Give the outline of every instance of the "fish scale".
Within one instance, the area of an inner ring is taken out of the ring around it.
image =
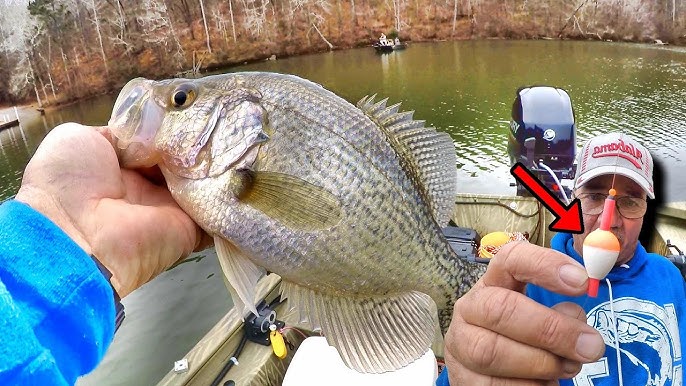
[[[458,259],[440,231],[449,216],[455,191],[455,151],[450,137],[411,119],[412,113],[399,111],[399,104],[386,107],[386,100],[375,102],[373,97],[364,98],[356,107],[317,84],[294,76],[265,73],[236,73],[198,79],[158,82],[134,80],[121,91],[110,124],[123,145],[122,162],[128,166],[152,166],[141,163],[161,159],[160,166],[173,197],[186,212],[215,239],[217,252],[236,306],[255,312],[254,287],[263,269],[281,275],[283,296],[300,310],[302,326],[322,330],[348,366],[363,372],[381,372],[400,368],[424,354],[433,341],[437,315],[443,332],[448,326],[454,301],[474,283],[484,271]],[[128,151],[131,138],[142,138],[157,125],[148,118],[156,113],[160,115],[154,142],[140,144]],[[179,90],[192,90],[183,106],[171,106],[168,98]],[[129,107],[127,93],[135,86],[146,91]],[[199,149],[196,158],[186,158],[189,149]],[[176,162],[181,155],[195,164]],[[209,152],[209,148],[228,150]]]

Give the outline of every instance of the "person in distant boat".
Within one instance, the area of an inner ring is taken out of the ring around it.
[[[394,41],[395,46],[396,45],[400,45],[400,41],[398,37],[396,37]]]
[[[0,385],[73,385],[78,377],[92,371],[102,359],[113,338],[116,326],[123,320],[123,309],[118,301],[196,249],[209,245],[202,231],[177,205],[167,190],[134,171],[120,169],[115,151],[106,132],[75,124],[64,124],[55,128],[47,135],[26,167],[20,188],[15,198],[0,205]]]
[[[506,384],[510,385],[551,384],[559,379],[560,385],[684,385],[683,339],[686,335],[686,291],[680,271],[664,257],[647,252],[638,240],[647,206],[647,198],[655,199],[653,183],[653,160],[648,150],[627,134],[611,133],[593,138],[585,143],[578,157],[578,169],[573,195],[580,200],[584,224],[584,234],[557,233],[551,241],[552,250],[521,242],[507,244],[495,255],[482,279],[455,304],[452,322],[445,339],[446,370],[440,374],[437,385]],[[609,228],[620,242],[620,252],[615,266],[601,283],[597,298],[585,296],[589,283],[581,255],[583,243],[588,234],[599,227],[605,199],[611,186],[616,190],[616,210]]]
[[[383,33],[382,33],[379,39],[380,46],[381,45],[388,45],[388,41],[386,35]]]

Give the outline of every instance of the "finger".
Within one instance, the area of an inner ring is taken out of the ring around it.
[[[543,372],[560,370],[554,363],[549,363],[551,357],[542,353],[550,352],[575,362],[592,362],[601,357],[605,348],[604,341],[597,331],[576,316],[570,316],[544,306],[518,292],[502,288],[481,286],[477,288],[463,301],[458,301],[457,306],[460,317],[467,323],[502,335],[510,341],[522,342],[517,345],[519,351],[523,350],[520,345],[532,346],[530,355],[535,355]],[[511,366],[518,366],[524,364],[517,361],[504,361]],[[570,306],[559,306],[566,310],[573,312]],[[516,354],[516,358],[527,358],[522,354]]]
[[[147,179],[147,178],[136,171],[123,169],[121,172],[125,195],[122,198],[133,204],[151,206],[159,206],[168,205],[178,207],[178,205],[171,195],[168,189],[164,186],[156,185]]]
[[[586,323],[587,319],[586,314],[582,307],[574,303],[570,302],[563,302],[551,307],[555,310],[563,314],[579,320]]]
[[[473,324],[465,319],[465,323],[458,323],[455,327],[451,326],[451,335],[450,339],[461,346],[451,353],[457,361],[468,368],[486,375],[500,377],[551,380],[571,377],[580,370],[580,365],[577,361],[564,359],[547,350],[523,343]]]
[[[522,293],[526,283],[533,283],[554,292],[567,295],[577,296],[583,294],[587,290],[588,277],[584,268],[570,257],[554,250],[537,246],[526,242],[513,242],[505,245],[492,259],[487,270],[482,279],[484,285],[508,288]]]
[[[448,371],[449,382],[451,385],[498,386],[559,386],[558,380],[541,380],[529,379],[511,378],[495,377],[475,372],[455,361],[446,357],[446,367],[444,371]]]
[[[89,226],[93,241],[93,254],[102,259],[104,264],[113,274],[112,282],[122,299],[135,289],[146,283],[180,259],[189,255],[198,243],[199,228],[188,216],[177,207],[156,207],[140,205],[134,206],[122,200],[104,199],[97,205],[94,218],[99,219]],[[103,221],[103,219],[116,219],[116,221]]]
[[[197,246],[195,247],[194,252],[198,252],[206,249],[214,245],[214,238],[205,232],[200,228],[198,227],[199,232],[198,241],[199,239]]]
[[[96,126],[92,128],[99,133],[108,140],[112,146],[116,148],[117,139],[116,138],[112,133],[109,127],[107,126]]]

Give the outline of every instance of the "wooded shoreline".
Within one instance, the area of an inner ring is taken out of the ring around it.
[[[36,103],[39,107],[64,105],[78,100],[116,91],[132,78],[139,76],[157,79],[201,72],[264,60],[372,45],[381,33],[412,42],[479,39],[564,39],[613,41],[686,45],[686,0],[582,0],[572,3],[556,0],[207,0],[34,0],[26,7],[13,2],[0,4],[0,56],[0,106]]]

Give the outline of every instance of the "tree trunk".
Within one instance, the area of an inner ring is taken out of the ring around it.
[[[116,0],[117,4],[118,12],[123,22],[122,29],[122,38],[124,41],[124,37],[127,32],[127,24],[126,15],[123,8],[122,4],[120,0]]]
[[[78,56],[78,51],[77,53],[76,47],[73,47],[74,55],[74,60],[77,69],[80,69],[80,64]],[[77,72],[80,76],[80,77],[83,81],[83,76],[81,71],[77,71]]]
[[[357,20],[355,6],[355,0],[351,0],[351,17],[353,25],[353,26],[357,26]]]
[[[194,33],[192,15],[187,0],[181,0],[182,9],[184,18],[188,27],[190,31],[192,41],[193,40],[197,39],[196,38]]]
[[[453,18],[452,25],[452,31],[451,36],[454,36],[456,28],[456,24],[458,7],[458,0],[454,0]]]
[[[74,28],[80,32],[82,45],[84,52],[87,52],[89,46],[87,43],[86,35],[81,14],[79,10],[79,3],[75,1],[75,5],[74,7],[76,15],[76,19],[74,21]]]
[[[175,43],[176,47],[176,56],[179,61],[177,64],[177,68],[182,68],[187,62],[184,53],[184,49],[177,35],[176,30],[172,21],[172,16],[169,11],[171,8],[167,5],[167,1],[163,0],[164,8],[164,16],[168,22],[169,30],[168,38],[170,38]],[[162,55],[159,56],[162,57]]]
[[[401,24],[402,24],[400,15],[401,13],[400,6],[401,8],[401,1],[403,0],[393,0],[394,9],[395,23],[395,28],[396,32],[400,32],[401,30]]]
[[[60,50],[64,68],[66,78],[70,89],[72,89],[73,86],[70,78],[69,71],[67,64],[67,58],[62,46],[60,46]]]
[[[213,52],[212,51],[210,43],[210,36],[207,23],[206,18],[204,7],[203,0],[199,0],[200,6],[203,22],[206,38],[206,42],[209,53]]]
[[[37,78],[35,73],[33,69],[33,63],[29,55],[28,59],[29,63],[29,69],[35,93],[38,105],[38,107],[43,107],[43,103],[41,99],[38,91],[38,87],[36,81]]]
[[[54,83],[51,74],[51,69],[49,61],[47,61],[40,51],[39,53],[38,51],[38,56],[42,59],[45,66],[47,70],[47,77],[48,75],[49,84],[54,100],[56,100],[56,97]],[[43,86],[44,91],[45,90],[45,86]],[[46,97],[47,99],[47,94]]]
[[[93,9],[94,18],[94,22],[99,42],[100,49],[103,62],[106,73],[109,75],[109,70],[107,62],[107,58],[105,52],[102,37],[100,25],[98,17],[97,8],[95,4],[94,0],[89,0],[91,1],[91,5]]]
[[[232,5],[232,0],[229,0],[229,8],[232,31],[234,42],[237,42],[235,24],[234,19],[234,15]]]

